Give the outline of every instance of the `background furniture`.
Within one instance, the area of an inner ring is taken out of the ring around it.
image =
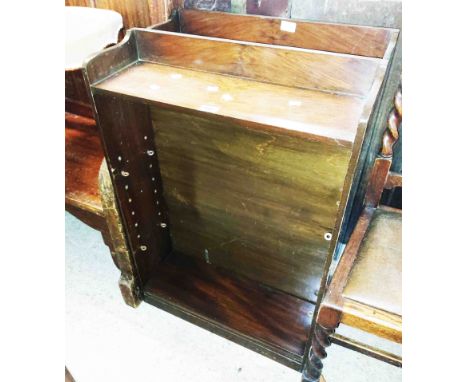
[[[98,188],[98,176],[103,157],[100,140],[92,112],[91,103],[83,76],[82,63],[87,56],[117,42],[119,33],[122,27],[122,17],[114,11],[79,7],[66,7],[65,11],[66,19],[66,57],[65,80],[65,208],[87,224],[103,233],[104,240],[109,244],[109,233]]]
[[[401,358],[383,351],[360,344],[339,336],[333,337],[334,330],[342,323],[401,344],[402,336],[401,283],[402,259],[401,255],[402,211],[379,204],[383,190],[402,186],[402,176],[390,171],[392,160],[393,146],[399,135],[398,128],[401,122],[402,112],[401,89],[395,95],[395,106],[388,119],[388,128],[384,134],[380,156],[375,160],[366,194],[363,210],[322,301],[318,304],[318,312],[313,331],[312,344],[308,363],[303,376],[303,381],[318,381],[323,367],[321,360],[326,356],[325,347],[329,346],[333,340],[350,348],[401,367]]]
[[[359,157],[366,130],[398,33],[394,30],[272,20],[265,27],[267,37],[279,42],[293,30],[310,37],[290,44],[310,43],[306,50],[191,35],[190,28],[208,26],[206,34],[239,24],[228,15],[213,18],[198,12],[181,12],[185,34],[133,29],[121,43],[88,61],[86,70],[98,117],[113,187],[117,196],[117,212],[121,218],[124,241],[128,244],[127,256],[119,261],[122,277],[128,280],[133,295],[223,335],[301,371],[316,295],[327,272],[336,244],[353,179],[356,175]],[[238,40],[257,41],[248,31],[256,32],[255,27],[238,30]],[[328,34],[333,36],[325,52],[314,50]],[[246,24],[263,21],[252,16],[243,16]],[[173,28],[181,18],[174,19],[160,28]],[[356,35],[368,41],[356,47]],[[195,16],[207,17],[197,25]]]
[[[92,8],[113,10],[122,15],[123,21],[124,29],[135,27],[145,27],[166,20],[173,8],[181,5],[179,0],[92,0],[65,0],[65,5],[70,6],[90,7]]]
[[[122,17],[114,11],[76,7],[66,7],[67,23],[67,62],[71,67],[65,69],[65,206],[66,210],[93,228],[101,232],[105,244],[109,247],[115,264],[119,267],[119,259],[126,254],[127,248],[120,234],[120,222],[115,213],[115,201],[113,191],[109,188],[107,180],[109,176],[99,135],[93,115],[91,104],[81,65],[82,61],[89,55],[117,42],[119,33],[122,27]],[[119,283],[124,297],[129,305],[134,306],[138,305],[132,294],[127,292],[127,287],[132,281],[122,277]]]

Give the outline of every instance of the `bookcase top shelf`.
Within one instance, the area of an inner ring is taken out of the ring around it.
[[[321,139],[337,140],[344,144],[352,144],[364,103],[363,99],[357,96],[336,94],[315,90],[308,90],[255,81],[238,77],[217,74],[146,62],[138,62],[95,86],[96,91],[109,92],[138,99],[161,106],[179,107],[196,111],[214,114],[243,121],[247,123],[251,122],[282,129]]]
[[[108,92],[115,96],[128,97],[164,108],[182,108],[193,113],[210,113],[219,117],[234,119],[245,126],[252,125],[256,128],[279,130],[291,134],[298,134],[303,138],[351,147],[367,105],[372,104],[388,59],[291,47],[280,47],[272,45],[165,31],[135,28],[129,31],[121,43],[88,60],[86,71],[92,90],[98,92]]]

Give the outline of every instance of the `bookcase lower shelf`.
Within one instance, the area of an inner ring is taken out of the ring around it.
[[[155,270],[153,275],[144,286],[144,297],[145,301],[222,336],[276,360],[299,371],[315,306],[312,302],[306,301],[280,291],[272,289],[250,280],[233,274],[217,267],[178,253],[171,253]]]

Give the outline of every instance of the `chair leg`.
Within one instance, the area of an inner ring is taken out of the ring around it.
[[[331,345],[330,335],[335,332],[335,328],[326,328],[318,324],[316,324],[314,329],[308,356],[305,365],[302,376],[302,382],[315,382],[324,381],[322,374],[323,365],[322,361],[327,355],[325,348]]]

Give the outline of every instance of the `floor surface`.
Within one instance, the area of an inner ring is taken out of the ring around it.
[[[158,381],[171,382],[300,382],[300,374],[265,357],[147,304],[143,303],[136,310],[124,304],[117,284],[119,272],[114,265],[107,247],[103,243],[100,233],[85,225],[66,212],[66,365],[77,382],[154,382]],[[327,382],[401,382],[401,369],[386,364],[332,344],[328,352],[329,356],[325,361],[325,375]]]

